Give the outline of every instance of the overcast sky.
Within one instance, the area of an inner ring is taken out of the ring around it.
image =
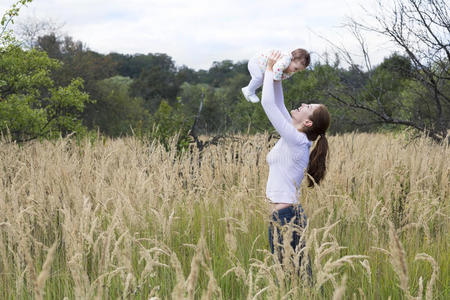
[[[195,69],[208,69],[214,61],[229,59],[236,61],[245,60],[261,49],[276,48],[286,51],[298,48],[305,48],[313,53],[312,60],[319,60],[325,51],[332,53],[336,50],[325,39],[339,45],[343,45],[352,52],[356,62],[361,62],[356,41],[347,29],[342,27],[349,17],[355,17],[361,20],[368,19],[367,14],[360,6],[370,9],[374,0],[278,0],[274,1],[262,0],[140,0],[35,0],[26,7],[22,8],[17,23],[29,18],[50,19],[58,23],[64,23],[63,32],[82,42],[92,50],[102,53],[116,52],[125,54],[146,53],[165,53],[172,57],[177,66],[185,65]],[[381,38],[372,34],[366,36],[372,61],[375,65],[393,51],[392,47]],[[0,0],[0,10],[1,14],[17,0]]]

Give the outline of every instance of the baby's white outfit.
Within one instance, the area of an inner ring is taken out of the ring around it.
[[[262,51],[258,53],[249,60],[248,65],[248,69],[251,75],[251,79],[248,85],[242,89],[245,97],[253,95],[257,98],[255,94],[256,90],[263,85],[264,74],[267,67],[268,59],[273,51],[276,51],[273,49],[269,49],[271,50]],[[292,55],[287,53],[281,52],[281,58],[274,64],[273,68],[274,80],[284,80],[292,76],[295,73],[284,73],[284,71],[290,64],[292,59]]]

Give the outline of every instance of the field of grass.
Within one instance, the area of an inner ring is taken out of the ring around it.
[[[329,170],[324,183],[312,190],[303,185],[301,201],[310,222],[302,234],[307,247],[291,256],[310,256],[313,276],[311,282],[305,274],[305,265],[293,266],[288,260],[281,265],[269,251],[267,231],[270,210],[264,194],[268,168],[265,158],[274,142],[265,135],[236,137],[198,153],[194,150],[180,155],[157,144],[144,143],[136,138],[77,142],[69,139],[21,144],[0,142],[0,299],[347,299],[450,299],[449,207],[450,191],[449,181],[450,149],[447,145],[437,145],[425,139],[407,140],[404,135],[378,134],[349,134],[330,138]]]

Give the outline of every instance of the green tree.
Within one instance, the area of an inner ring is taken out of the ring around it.
[[[107,55],[110,59],[116,63],[116,69],[119,75],[126,77],[129,77],[133,79],[137,79],[139,77],[143,70],[149,69],[155,65],[155,56],[163,55],[163,58],[169,57],[164,54],[152,54],[150,53],[146,55],[144,54],[135,54],[133,55],[127,54],[111,53]]]
[[[330,64],[330,62],[320,63],[318,62],[309,69],[296,74],[288,80],[283,82],[283,87],[286,106],[288,110],[299,107],[303,103],[320,103],[326,105],[332,117],[332,124],[330,128],[331,133],[351,131],[355,130],[354,122],[360,115],[351,109],[345,108],[337,104],[335,100],[330,97],[328,90],[339,91],[344,90],[345,83],[351,82],[353,86],[357,89],[364,84],[361,76],[356,74],[360,71],[354,67],[347,70],[342,70],[337,67],[336,63]]]
[[[150,114],[144,107],[144,102],[142,98],[130,96],[129,91],[130,86],[133,80],[129,77],[115,76],[97,82],[97,101],[86,108],[84,114],[84,119],[93,122],[87,125],[91,128],[98,128],[101,132],[111,136],[118,136],[132,133],[133,130],[144,131],[148,129],[149,125]]]
[[[393,54],[392,56],[384,59],[384,61],[370,72],[370,76],[367,82],[361,90],[358,98],[374,110],[378,110],[387,117],[392,118],[410,117],[404,102],[400,101],[399,94],[405,89],[405,85],[411,77],[412,71],[411,61],[406,57],[401,56],[397,54]]]
[[[364,30],[378,33],[392,41],[395,45],[409,60],[413,71],[409,73],[400,75],[415,81],[415,85],[422,86],[414,90],[420,94],[413,95],[413,99],[420,99],[420,104],[414,107],[414,111],[408,114],[396,115],[391,113],[379,93],[373,94],[371,104],[364,101],[355,101],[350,95],[343,97],[335,95],[336,100],[346,106],[363,110],[372,114],[380,123],[407,126],[423,132],[435,140],[440,141],[448,136],[450,103],[448,88],[450,84],[450,18],[447,1],[441,0],[432,1],[412,0],[399,0],[389,1],[377,0],[377,8],[367,21],[359,22],[351,19],[349,26],[360,43],[368,71],[372,70],[368,56],[368,51],[363,36]],[[410,106],[410,99],[401,98],[407,102],[396,102],[396,107],[400,106],[403,111]],[[384,89],[384,94],[390,94],[389,88],[384,88],[379,84],[378,90]],[[393,73],[388,71],[383,76],[388,77]],[[388,80],[382,79],[381,83],[385,84]],[[394,65],[395,60],[391,60],[390,65]],[[377,103],[376,107],[372,106],[373,101]],[[375,86],[378,79],[375,75]]]
[[[248,74],[247,67],[247,61],[242,62],[234,63],[230,60],[225,60],[220,62],[215,61],[209,70],[208,69],[208,74],[206,83],[207,83],[215,87],[223,86],[226,80],[231,78],[239,74]]]
[[[48,57],[45,52],[35,50],[25,51],[16,45],[11,45],[0,48],[0,101],[0,131],[4,133],[9,132],[13,140],[24,141],[42,137],[46,138],[64,135],[72,132],[83,133],[87,130],[81,125],[80,115],[84,108],[85,103],[89,102],[89,95],[81,91],[83,81],[79,79],[74,80],[65,87],[56,87],[49,75],[52,69],[60,68],[60,63]]]
[[[96,99],[97,85],[97,81],[108,78],[116,74],[116,63],[109,57],[95,52],[88,49],[79,41],[74,41],[71,37],[67,36],[62,39],[58,39],[54,34],[50,34],[38,38],[36,48],[46,52],[50,58],[59,59],[64,65],[53,72],[52,77],[56,85],[66,85],[74,78],[78,77],[83,79],[85,84],[85,88],[92,98]]]
[[[19,43],[15,40],[7,29],[8,24],[13,23],[13,18],[17,16],[21,7],[32,0],[21,0],[13,4],[12,8],[5,13],[1,19],[0,36],[0,130],[1,134],[9,134],[14,141],[24,141],[39,138],[49,138],[74,132],[83,133],[87,130],[81,123],[79,116],[83,110],[85,103],[89,102],[89,96],[81,91],[82,87],[82,80],[74,79],[65,87],[55,86],[49,75],[51,71],[61,66],[58,61],[49,58],[46,53],[35,50],[25,51],[19,47]]]
[[[226,119],[223,120],[226,121],[225,127],[228,131],[235,132],[246,132],[250,129],[249,133],[260,132],[270,127],[270,123],[264,123],[268,126],[259,126],[261,125],[259,121],[266,122],[267,118],[264,114],[260,115],[253,113],[257,110],[263,112],[260,104],[253,104],[245,100],[240,89],[249,83],[250,77],[247,70],[247,73],[236,73],[233,77],[226,79],[221,89],[221,93],[218,95],[221,99],[220,101],[224,108],[224,112]]]
[[[199,83],[199,77],[196,71],[188,67],[183,65],[183,66],[177,68],[177,71],[175,77],[178,86],[180,86],[185,82],[193,84]]]
[[[172,105],[175,103],[179,87],[177,84],[175,75],[176,73],[176,67],[170,56],[163,54],[150,54],[146,56],[151,62],[149,66],[142,70],[139,76],[132,82],[131,89],[132,96],[141,97],[145,100],[146,106],[151,112],[155,112],[162,100],[165,99]]]
[[[150,139],[157,139],[165,145],[166,149],[169,149],[169,142],[173,136],[178,135],[177,143],[176,145],[178,150],[183,150],[187,148],[191,140],[189,133],[192,127],[194,116],[185,113],[183,104],[177,103],[172,107],[166,100],[162,100],[157,110],[152,118],[153,124],[153,129],[150,134]]]
[[[14,17],[18,16],[19,12],[22,7],[27,5],[27,4],[32,2],[32,0],[19,0],[14,3],[13,4],[11,8],[4,13],[0,21],[0,47],[8,46],[9,44],[14,43],[16,42],[13,37],[11,31],[12,30],[8,30],[8,25],[10,24],[14,24]]]

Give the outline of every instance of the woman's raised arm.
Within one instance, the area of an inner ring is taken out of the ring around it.
[[[295,144],[301,140],[298,131],[292,124],[290,117],[287,120],[286,115],[288,113],[282,102],[284,98],[276,99],[275,86],[281,83],[275,82],[273,77],[274,75],[272,69],[275,62],[280,56],[278,52],[270,54],[264,78],[261,103],[266,114],[272,124],[276,130],[287,142]],[[281,97],[282,95],[281,85],[280,84],[278,94],[281,92]],[[281,110],[277,103],[285,108]]]
[[[286,107],[284,102],[284,98],[282,86],[281,81],[276,81],[274,82],[275,102],[278,108],[288,122],[292,122],[292,118]]]
[[[287,142],[295,144],[300,141],[299,137],[299,133],[296,128],[292,124],[292,122],[288,121],[280,110],[277,106],[275,102],[275,94],[274,87],[273,72],[266,70],[264,78],[263,88],[262,95],[262,99],[261,103],[266,114],[272,124],[281,137],[285,139]]]

